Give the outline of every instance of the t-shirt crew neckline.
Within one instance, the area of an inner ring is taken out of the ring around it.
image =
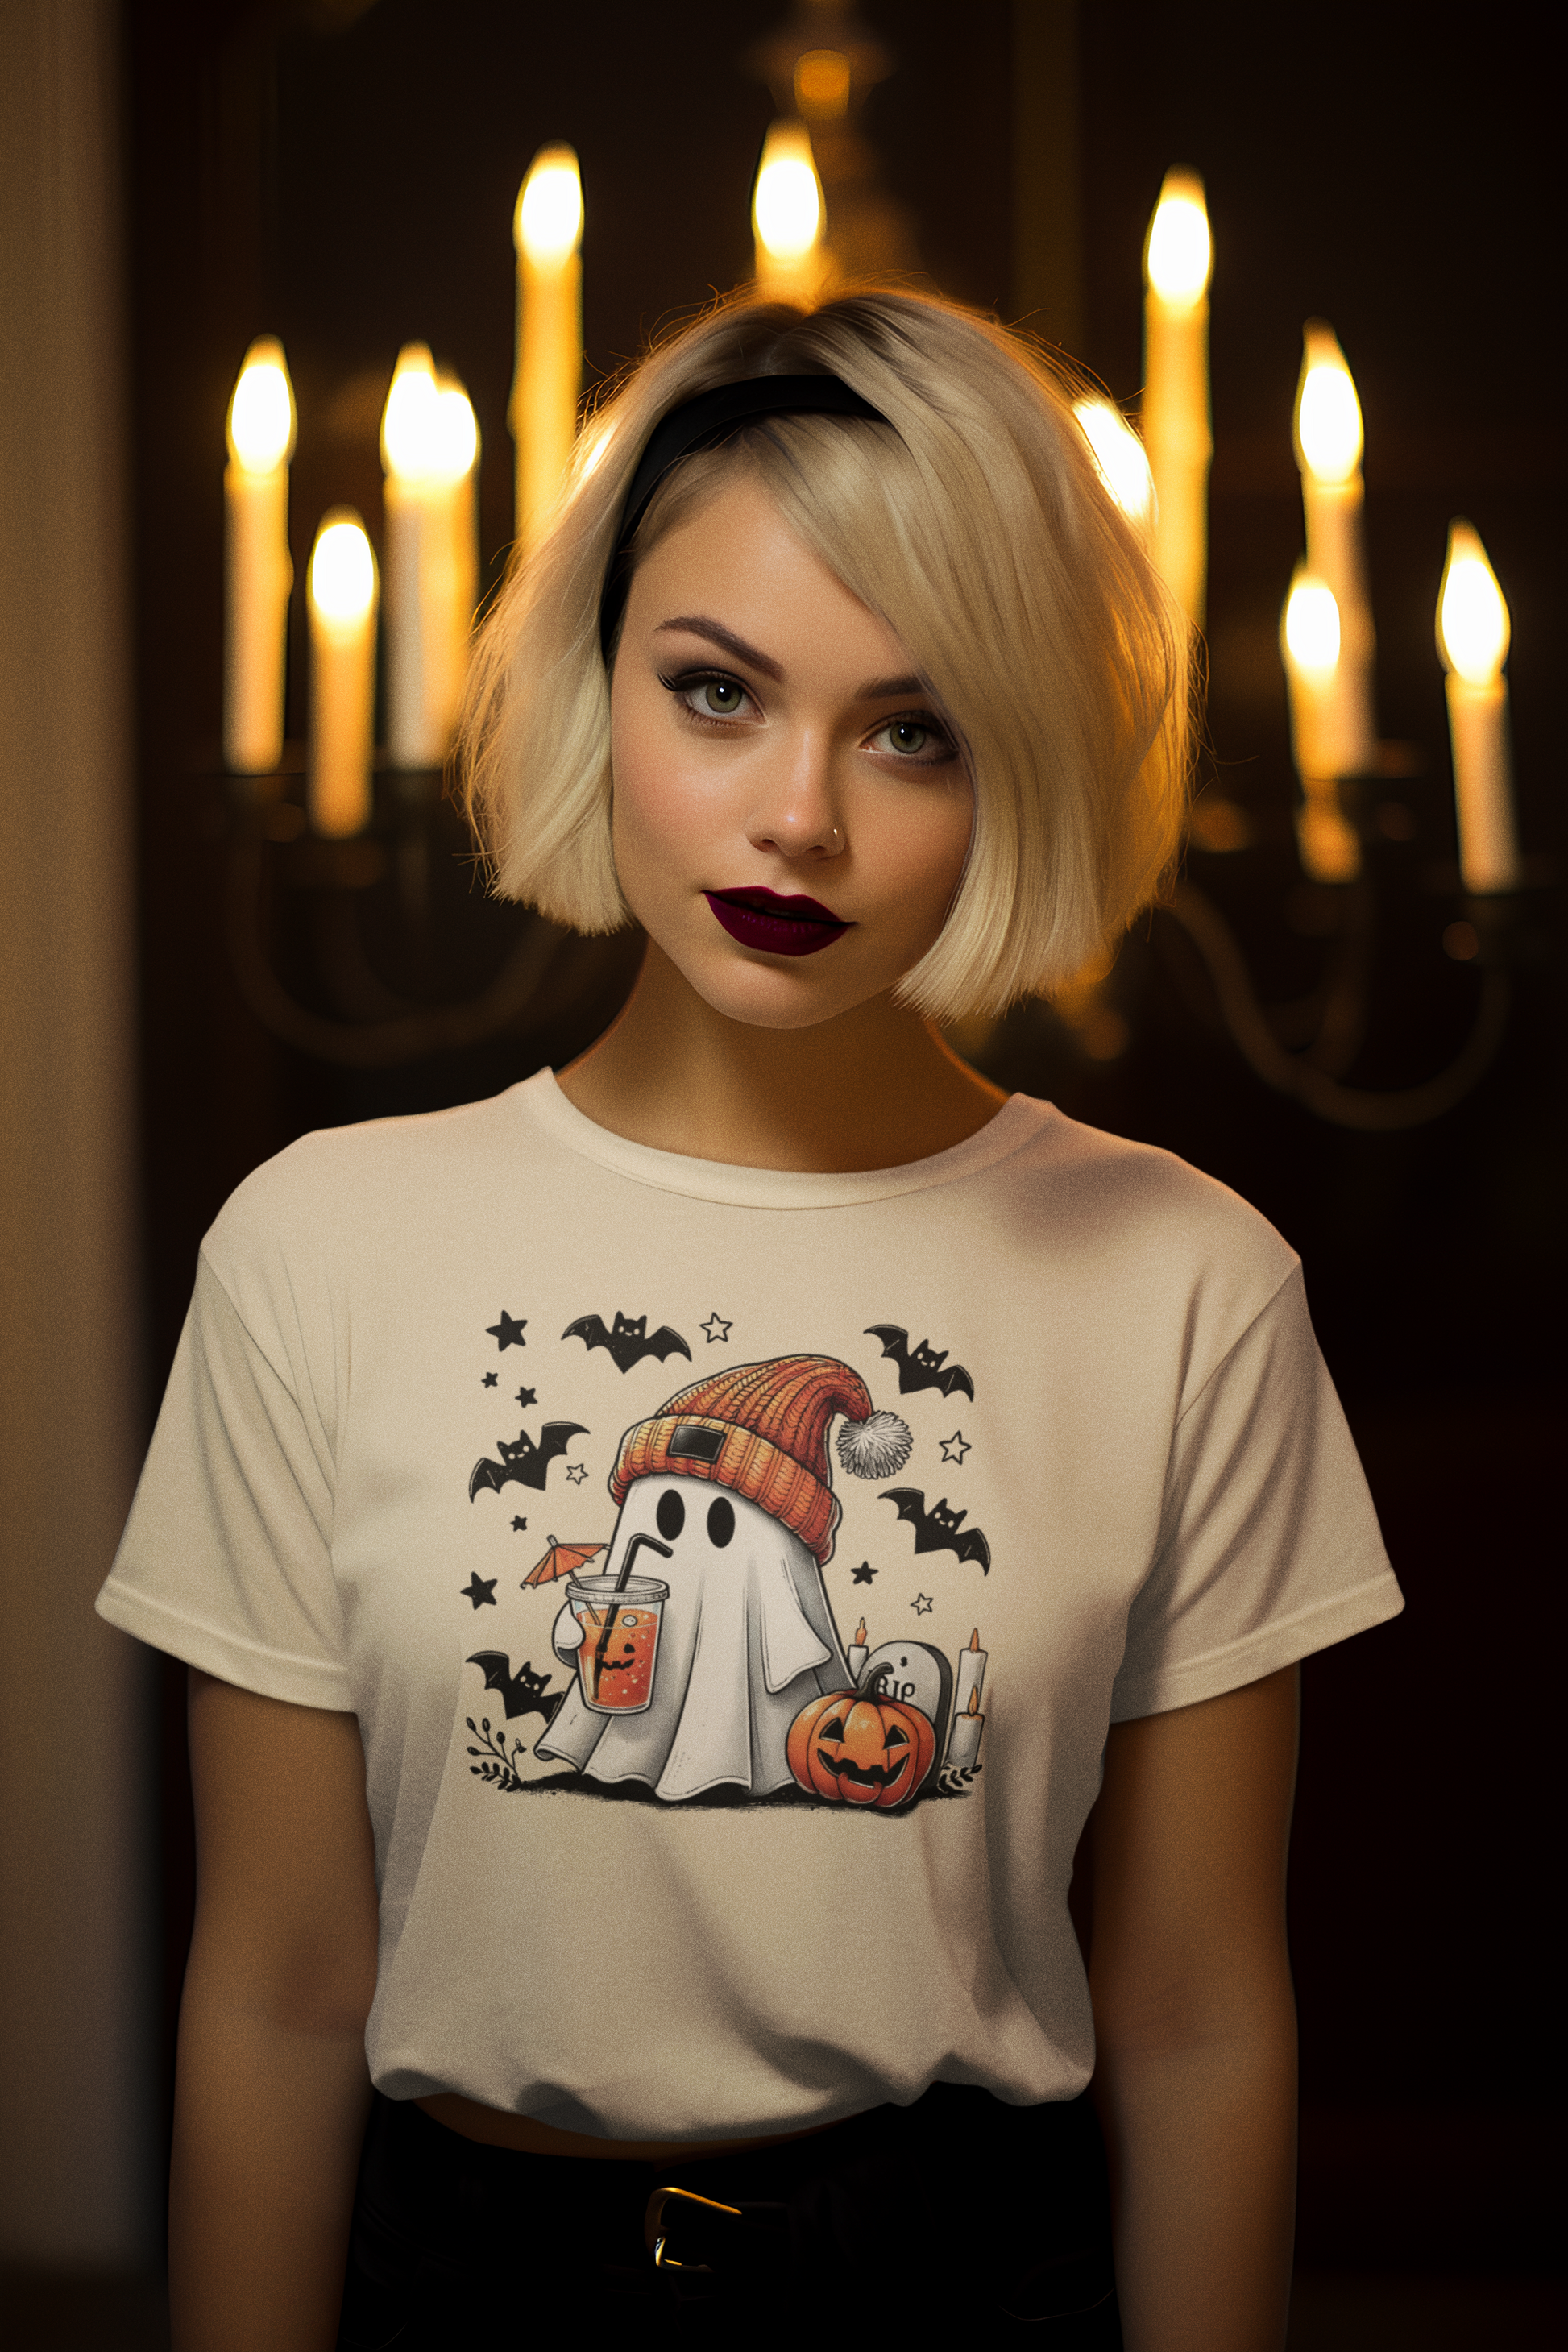
[[[950,1184],[994,1167],[1028,1145],[1052,1114],[1049,1104],[1013,1094],[984,1126],[962,1142],[927,1159],[879,1170],[840,1172],[780,1171],[706,1160],[664,1151],[623,1138],[592,1121],[570,1102],[547,1067],[511,1089],[515,1103],[531,1123],[561,1146],[622,1176],[658,1190],[730,1206],[808,1210],[864,1203]]]

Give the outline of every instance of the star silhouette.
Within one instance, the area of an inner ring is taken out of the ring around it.
[[[533,1405],[536,1402],[537,1391],[531,1388],[522,1387],[517,1393],[517,1400],[521,1406],[526,1408]]]
[[[573,1465],[568,1467],[566,1475],[569,1483],[580,1484],[585,1482],[587,1472],[585,1465]]]
[[[852,1581],[856,1584],[870,1584],[878,1571],[868,1563],[863,1561],[861,1565],[853,1571]]]
[[[468,1585],[459,1589],[461,1596],[468,1599],[476,1612],[480,1605],[495,1605],[495,1586],[498,1580],[480,1580],[476,1572],[472,1572]]]
[[[715,1309],[709,1320],[701,1325],[709,1344],[728,1341],[731,1323],[722,1318]]]
[[[525,1517],[514,1516],[511,1524],[512,1530],[520,1532],[526,1531],[528,1522]]]
[[[917,1614],[931,1613],[933,1603],[931,1597],[919,1593],[910,1604]]]
[[[488,1389],[497,1387],[499,1375],[493,1370],[488,1372],[482,1376],[482,1385]]]
[[[504,1351],[510,1344],[526,1345],[523,1334],[527,1318],[517,1318],[502,1308],[498,1325],[486,1327],[489,1335],[497,1338],[498,1349]]]
[[[944,1462],[962,1465],[967,1451],[973,1450],[970,1443],[964,1439],[962,1430],[957,1429],[951,1439],[941,1441],[942,1457]]]

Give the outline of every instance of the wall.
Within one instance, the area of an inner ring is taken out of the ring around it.
[[[7,767],[0,797],[0,1227],[5,1306],[0,1320],[0,2253],[14,2263],[126,2266],[146,2257],[156,2203],[149,1990],[148,1710],[144,1659],[90,1613],[132,1490],[142,1418],[134,1179],[133,870],[116,15],[107,0],[6,0],[0,22],[0,727]]]

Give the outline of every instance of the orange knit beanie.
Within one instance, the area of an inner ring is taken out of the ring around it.
[[[827,1433],[835,1414],[848,1416],[836,1444],[840,1464],[853,1475],[868,1478],[890,1476],[903,1467],[913,1447],[910,1430],[897,1414],[876,1411],[863,1381],[848,1365],[830,1357],[807,1353],[731,1368],[691,1384],[624,1434],[609,1486],[618,1506],[635,1480],[648,1475],[679,1475],[719,1484],[749,1499],[794,1532],[821,1563],[830,1557],[840,1508],[832,1492]]]

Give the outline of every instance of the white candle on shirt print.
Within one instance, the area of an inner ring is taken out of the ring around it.
[[[953,1702],[955,1719],[968,1711],[972,1696],[977,1701],[982,1695],[988,1654],[979,1647],[978,1631],[974,1628],[968,1646],[958,1653],[956,1684]]]
[[[846,1654],[851,1677],[857,1684],[869,1654],[866,1623],[863,1617],[858,1625],[854,1640]]]
[[[975,1769],[985,1718],[979,1711],[979,1694],[977,1686],[971,1690],[967,1709],[954,1716],[946,1762],[957,1769],[971,1770]]]

